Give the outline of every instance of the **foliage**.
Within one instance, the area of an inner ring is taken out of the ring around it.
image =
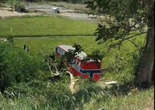
[[[11,44],[13,47],[14,45],[14,37],[12,36],[8,36],[7,39],[10,45]]]
[[[10,6],[13,12],[14,10],[15,12],[15,7],[18,2],[18,0],[8,0],[7,2]]]
[[[12,9],[12,11],[25,12],[26,12],[26,10],[24,4],[22,4],[20,0],[7,0],[7,2],[10,6]]]
[[[72,46],[76,49],[72,50],[69,50],[68,53],[67,51],[63,57],[64,61],[66,61],[68,63],[73,63],[73,62],[76,57],[76,55],[77,55],[82,52],[83,49],[82,48],[79,44],[75,44]]]
[[[3,83],[7,82],[7,84],[11,85],[13,83],[26,82],[31,80],[35,78],[36,78],[38,69],[39,69],[41,64],[39,60],[35,57],[30,55],[23,50],[19,48],[13,47],[7,44],[0,44],[1,53],[0,56],[2,60],[1,63],[1,68],[4,68],[0,71],[1,73],[0,81],[5,82]],[[0,88],[4,88],[8,86],[8,85],[5,84],[0,87]],[[2,82],[1,84],[3,84]]]
[[[0,3],[3,3],[6,1],[4,0],[0,0]],[[0,5],[1,7],[1,4]]]
[[[15,10],[19,12],[27,12],[26,8],[25,8],[24,4],[20,3],[22,2],[17,2],[15,5]]]
[[[52,74],[52,75],[56,74],[56,73],[60,75],[60,71],[61,73],[65,73],[66,67],[65,62],[64,64],[64,59],[62,58],[58,58],[55,52],[52,53],[52,54],[45,56],[45,62],[47,65],[49,69]]]
[[[147,16],[148,9],[144,7],[144,6],[140,0],[109,0],[95,0],[87,2],[88,3],[88,7],[100,14],[104,16],[105,16],[98,25],[97,34],[97,40],[101,40],[105,41],[110,40],[116,40],[120,45],[123,41],[128,40],[134,37],[138,33],[142,34],[146,32],[146,31],[144,28],[147,24],[148,23]],[[138,32],[134,35],[134,34],[132,35],[131,32],[136,32],[134,31]],[[129,36],[130,34],[131,36]]]
[[[145,1],[147,0],[91,0],[87,2],[89,8],[102,15],[103,15],[103,20],[102,18],[101,23],[98,24],[97,33],[96,31],[97,36],[96,40],[102,42],[111,41],[111,45],[114,46],[119,45],[120,47],[122,43],[127,40],[130,40],[142,34],[147,33],[145,49],[142,51],[143,53],[139,62],[139,67],[136,71],[136,80],[135,82],[139,85],[143,87],[148,87],[154,82],[154,78],[152,78],[154,74],[154,4],[154,0]]]
[[[88,54],[88,59],[92,59],[96,61],[100,60],[101,61],[102,61],[104,57],[104,53],[99,50],[97,50],[93,51],[89,56]]]

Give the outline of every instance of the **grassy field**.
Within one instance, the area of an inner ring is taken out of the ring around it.
[[[32,38],[16,38],[14,43],[16,47],[23,48],[24,44],[28,45],[30,48],[30,55],[34,55],[38,57],[38,60],[43,60],[44,55],[48,55],[54,51],[56,46],[63,44],[72,45],[76,43],[80,44],[84,49],[86,53],[91,54],[94,50],[98,49],[104,53],[103,63],[102,68],[106,69],[105,75],[100,82],[96,83],[91,82],[86,80],[80,79],[78,83],[80,87],[80,91],[76,94],[72,95],[69,89],[70,79],[68,76],[64,75],[61,80],[52,83],[49,79],[51,72],[47,71],[38,70],[38,78],[35,78],[27,83],[23,82],[14,84],[5,91],[5,95],[0,93],[0,110],[65,110],[97,110],[103,108],[106,110],[153,110],[154,106],[154,88],[147,90],[140,90],[132,85],[132,82],[134,78],[134,69],[138,62],[139,56],[139,48],[143,47],[145,42],[144,37],[146,35],[143,35],[137,39],[133,39],[140,47],[135,46],[130,42],[125,42],[120,49],[116,48],[112,49],[108,48],[109,43],[110,42],[98,45],[96,41],[94,36],[83,36],[88,34],[92,35],[96,28],[96,26],[94,23],[90,23],[83,21],[77,21],[69,20],[65,18],[49,17],[25,17],[23,18],[11,18],[3,20],[0,20],[0,29],[3,29],[0,34],[1,36],[12,35],[16,36],[21,37],[20,35],[25,36],[29,36]],[[110,81],[115,80],[119,82],[119,85],[108,88],[104,88],[104,81]],[[12,26],[14,27],[11,33],[8,29]],[[67,34],[72,35],[80,35],[78,36],[67,36]],[[52,35],[47,38],[46,39],[46,35]],[[48,22],[49,19],[50,23],[43,23]],[[41,38],[37,37],[39,34]],[[66,29],[62,30],[62,27]],[[35,38],[32,37],[35,36]]]
[[[105,108],[105,110],[154,110],[154,89],[151,89],[147,91],[133,91],[128,94],[129,95],[124,96],[124,95],[116,97],[114,96],[113,95],[109,101],[104,101],[104,99],[103,98],[99,98],[94,100],[93,101],[88,103],[89,104],[85,104],[85,109],[83,110],[98,110],[99,106],[101,108]]]
[[[63,35],[70,36],[78,36],[76,35],[86,36],[93,35],[96,29],[96,24],[92,22],[84,21],[77,21],[61,17],[56,16],[46,17],[40,17],[36,16],[38,17],[28,17],[16,18],[0,19],[0,37],[10,36],[19,37],[35,37],[52,36],[65,36]]]

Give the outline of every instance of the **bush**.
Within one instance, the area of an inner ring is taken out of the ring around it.
[[[7,0],[7,2],[11,7],[13,12],[14,11],[23,12],[27,12],[23,3],[19,0]]]
[[[18,1],[15,5],[15,11],[22,12],[27,12],[27,10],[25,8],[24,4],[23,4],[19,2]]]
[[[13,83],[26,82],[27,82],[37,77],[37,72],[40,68],[41,63],[40,62],[37,58],[33,56],[28,54],[28,53],[23,50],[22,49],[13,47],[7,44],[4,44],[0,43],[0,88],[3,89],[7,87]]]

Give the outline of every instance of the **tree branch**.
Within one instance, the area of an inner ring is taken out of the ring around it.
[[[118,41],[116,42],[118,43],[114,43],[111,45],[109,46],[112,47],[119,46],[120,49],[120,47],[123,42],[128,40],[129,42],[130,40],[131,39],[136,37],[140,37],[140,35],[147,33],[145,32],[141,32],[143,33],[139,33],[135,34],[123,39],[121,39]]]
[[[124,41],[129,40],[133,38],[138,37],[143,34],[146,34],[148,32],[141,32],[143,33],[138,33],[130,36],[122,40]]]

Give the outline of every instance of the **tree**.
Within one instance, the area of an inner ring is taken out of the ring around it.
[[[102,22],[98,24],[97,35],[98,36],[96,40],[103,41],[103,42],[110,41],[115,41],[115,44],[112,45],[114,45],[118,44],[121,45],[123,41],[129,40],[139,36],[141,34],[147,33],[146,39],[146,43],[145,47],[142,52],[142,54],[140,60],[138,69],[136,73],[136,79],[140,85],[149,85],[152,83],[154,74],[154,0],[91,0],[87,2],[87,7],[91,9],[97,14],[104,16],[104,18]]]

